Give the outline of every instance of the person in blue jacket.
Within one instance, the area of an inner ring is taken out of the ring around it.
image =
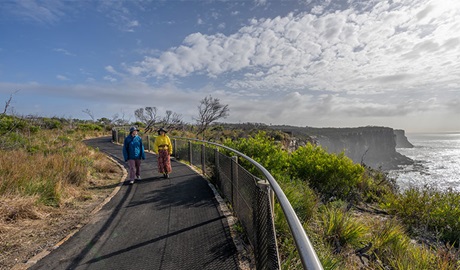
[[[130,134],[125,138],[123,146],[123,154],[125,162],[128,162],[129,172],[128,179],[129,177],[129,184],[133,184],[135,180],[140,180],[140,170],[141,160],[145,160],[145,156],[144,147],[142,142],[142,138],[138,134],[139,130],[135,127],[130,127]]]

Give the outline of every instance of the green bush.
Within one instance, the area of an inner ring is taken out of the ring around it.
[[[58,119],[52,118],[43,118],[43,122],[44,128],[49,129],[61,129],[62,127],[62,123]]]
[[[360,182],[364,172],[364,168],[360,165],[356,164],[342,153],[338,155],[334,154],[330,154],[320,147],[308,144],[299,148],[292,153],[290,161],[291,167],[290,173],[293,177],[308,181],[309,185],[322,194],[324,198],[328,200],[332,198],[348,200],[354,198],[358,183]]]
[[[24,130],[29,126],[27,122],[25,120],[12,116],[5,115],[1,115],[0,118],[0,135],[5,134],[9,132],[23,131]]]
[[[289,162],[288,160],[289,156],[287,152],[282,149],[282,145],[280,143],[276,143],[273,138],[268,137],[265,132],[259,132],[254,137],[244,138],[235,141],[228,139],[224,140],[224,145],[239,151],[248,156],[260,164],[270,172],[275,178],[282,177],[289,167]],[[262,174],[247,162],[242,160],[241,164],[252,173],[258,176]]]
[[[324,237],[335,250],[338,254],[342,248],[349,246],[355,247],[358,246],[370,229],[368,228],[354,218],[351,213],[346,210],[346,204],[337,201],[320,207],[320,213],[319,215],[323,230]]]
[[[437,233],[439,238],[442,240],[458,246],[460,241],[460,193],[451,190],[445,191],[441,191],[427,187],[422,188],[411,188],[403,192],[387,199],[387,203],[382,205],[393,214],[399,216],[404,223],[415,229],[427,229],[433,233]]]
[[[97,124],[89,123],[80,123],[77,125],[77,129],[83,131],[102,131],[103,129],[103,127]]]

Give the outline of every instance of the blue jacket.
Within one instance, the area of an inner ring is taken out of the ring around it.
[[[130,159],[145,159],[144,147],[142,142],[142,138],[141,137],[136,135],[136,136],[129,135],[125,138],[123,146],[123,152],[124,160],[126,161]]]

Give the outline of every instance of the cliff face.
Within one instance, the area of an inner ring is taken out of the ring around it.
[[[413,148],[414,146],[410,143],[405,135],[405,131],[403,130],[394,130],[395,137],[396,143],[396,148]]]
[[[299,136],[304,138],[307,136],[313,138],[316,143],[324,148],[330,153],[340,153],[342,152],[356,163],[364,164],[372,168],[384,170],[384,171],[394,169],[401,165],[410,164],[414,161],[402,155],[396,151],[397,144],[396,137],[401,135],[400,131],[397,136],[392,128],[384,127],[369,127],[347,128],[312,128],[308,127],[304,128],[296,127],[278,126],[281,130],[291,132],[295,138]]]
[[[396,137],[393,131],[393,129],[384,127],[369,127],[365,128],[357,128],[356,130],[352,130],[325,135],[319,135],[316,142],[331,153],[340,153],[342,152],[356,163],[364,164],[373,168],[385,170],[395,169],[398,165],[411,163],[410,159],[402,155],[396,151]]]

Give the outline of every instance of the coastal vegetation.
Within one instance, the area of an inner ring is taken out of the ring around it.
[[[442,192],[429,188],[400,191],[393,180],[387,177],[385,173],[353,162],[343,154],[331,154],[311,142],[292,150],[288,146],[289,135],[280,131],[255,128],[251,130],[229,129],[216,124],[200,134],[246,154],[268,169],[282,187],[303,225],[325,269],[460,269],[459,239],[460,225],[460,193],[452,191]],[[2,114],[0,120],[0,220],[1,253],[5,255],[20,244],[3,240],[12,227],[33,220],[44,219],[59,209],[71,208],[80,203],[91,201],[96,186],[104,186],[106,190],[115,187],[116,179],[112,179],[109,183],[98,183],[97,179],[106,179],[109,174],[119,173],[115,165],[97,150],[85,146],[82,141],[86,138],[108,135],[114,124],[106,121],[85,121],[54,118],[23,118]],[[276,229],[283,269],[303,269],[280,206],[275,204]],[[192,126],[182,125],[181,130],[173,131],[176,136],[196,136]],[[242,163],[251,173],[258,174],[257,170],[250,165]]]

